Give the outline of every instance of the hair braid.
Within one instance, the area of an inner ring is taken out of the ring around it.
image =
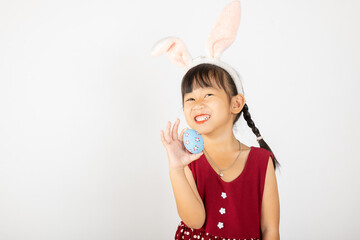
[[[253,121],[249,112],[247,104],[245,104],[242,110],[245,121],[246,119],[247,124],[252,130],[252,132],[257,136],[255,137],[260,137],[261,135],[258,129]],[[273,154],[273,159],[272,159],[274,168],[275,170],[277,166],[280,166],[280,164],[277,160],[274,154],[270,148],[264,140],[265,139],[261,139],[257,142],[259,142],[260,147],[265,149],[269,151]]]

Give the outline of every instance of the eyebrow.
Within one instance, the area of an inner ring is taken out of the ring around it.
[[[209,90],[213,90],[218,91],[220,90],[214,87],[204,87],[201,89],[204,89],[204,91]],[[193,92],[194,91],[187,93],[184,94],[189,94]]]
[[[213,87],[206,87],[202,89],[204,89],[204,91],[211,90],[217,91],[219,90]],[[190,98],[190,96],[189,95],[194,93],[192,92],[188,92],[190,93],[185,93],[184,96],[184,100],[188,98]]]

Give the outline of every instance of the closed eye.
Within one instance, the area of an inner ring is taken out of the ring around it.
[[[194,99],[194,98],[190,98],[185,101],[195,100]],[[204,96],[210,95],[210,96],[215,94],[207,94]]]

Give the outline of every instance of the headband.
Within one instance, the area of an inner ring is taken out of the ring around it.
[[[205,63],[215,65],[225,70],[232,78],[237,88],[238,94],[244,94],[242,83],[238,74],[233,68],[226,63],[220,60],[222,53],[234,42],[240,21],[241,9],[239,0],[236,0],[231,2],[224,8],[216,22],[208,37],[206,44],[207,56],[201,56],[193,59],[187,49],[183,41],[176,37],[167,37],[160,40],[153,46],[151,54],[154,57],[158,56],[166,52],[171,62],[176,65],[185,68],[187,71],[196,66]]]

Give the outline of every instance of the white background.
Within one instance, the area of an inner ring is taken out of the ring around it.
[[[155,239],[173,239],[179,220],[169,178],[166,152],[160,141],[160,130],[164,129],[167,121],[174,122],[178,116],[181,120],[180,128],[187,127],[181,108],[180,80],[185,71],[171,64],[165,55],[153,59],[150,55],[151,46],[158,40],[171,34],[183,39],[193,57],[205,54],[206,37],[221,10],[229,1],[212,0],[150,1],[107,1],[93,0],[49,1],[1,0],[0,5],[0,240],[62,239],[74,240]],[[244,81],[245,96],[254,122],[282,165],[277,174],[281,208],[280,231],[281,239],[354,239],[358,237],[360,211],[358,204],[360,200],[359,174],[360,66],[359,1],[308,0],[300,1],[276,0],[272,1],[242,0],[242,18],[236,41],[221,58],[238,70]],[[236,129],[236,136],[247,145],[258,146],[254,135],[242,119]]]

